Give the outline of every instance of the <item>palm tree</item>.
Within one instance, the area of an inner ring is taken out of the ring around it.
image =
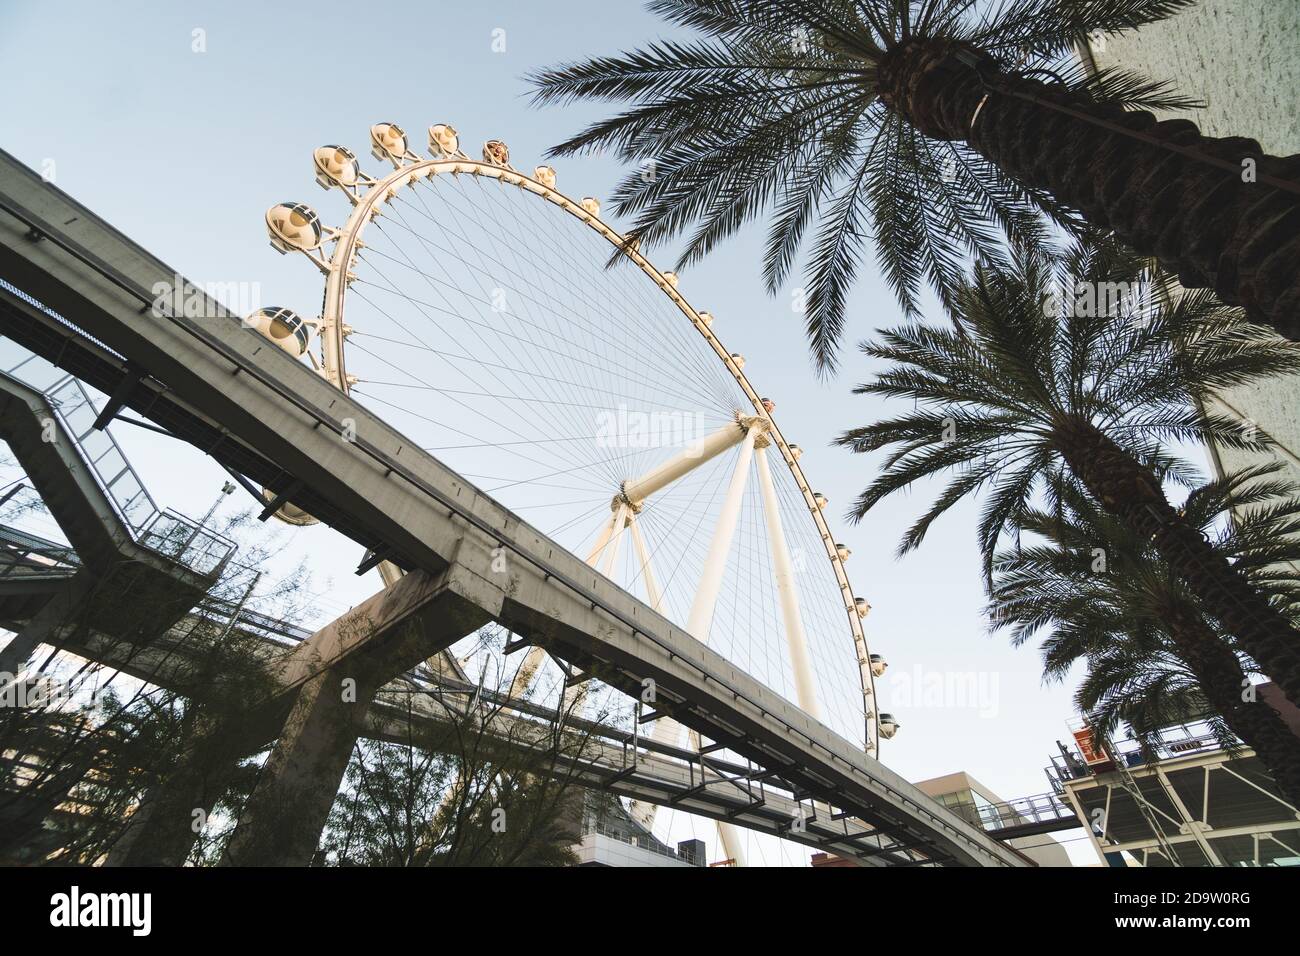
[[[915,324],[889,330],[861,349],[871,358],[892,364],[856,393],[912,399],[914,411],[844,433],[836,442],[859,453],[892,447],[877,477],[855,502],[850,517],[859,521],[877,502],[923,478],[951,474],[950,483],[903,537],[900,554],[918,546],[934,520],[963,498],[987,490],[978,534],[988,580],[997,543],[1043,492],[1049,502],[1060,497],[1063,482],[1072,476],[1109,515],[1151,546],[1196,596],[1198,602],[1276,682],[1292,702],[1300,703],[1300,634],[1258,588],[1173,507],[1165,493],[1164,482],[1192,483],[1196,473],[1166,445],[1175,441],[1216,442],[1219,446],[1263,451],[1269,437],[1233,417],[1205,410],[1204,402],[1213,392],[1300,368],[1300,345],[1273,337],[1200,291],[1173,297],[1160,281],[1121,287],[1112,277],[1127,274],[1130,266],[1092,246],[1051,262],[1037,255],[1018,255],[1014,272],[977,267],[972,283],[958,293],[955,317],[962,329]],[[1129,292],[1110,313],[1060,289],[1100,291],[1111,284]]]
[[[1010,629],[1013,644],[1021,644],[1051,629],[1042,643],[1046,677],[1061,679],[1081,658],[1089,669],[1076,695],[1076,703],[1105,736],[1124,719],[1147,750],[1159,729],[1209,709],[1222,743],[1234,745],[1233,736],[1252,748],[1293,805],[1300,806],[1300,742],[1276,712],[1261,700],[1242,700],[1248,680],[1240,658],[1213,619],[1204,614],[1188,586],[1146,540],[1100,508],[1074,483],[1066,482],[1056,511],[1033,510],[1017,519],[1017,528],[1042,542],[1006,550],[995,561],[990,610],[995,629]],[[1300,499],[1294,486],[1269,477],[1281,466],[1271,465],[1248,469],[1193,490],[1182,509],[1183,520],[1213,538],[1212,545],[1267,594],[1288,617],[1293,617],[1300,585],[1292,564],[1300,560]],[[1223,515],[1239,509],[1237,523],[1222,526]]]
[[[636,216],[630,233],[648,246],[697,225],[677,266],[687,266],[762,212],[772,210],[764,266],[770,292],[787,278],[811,220],[820,219],[805,270],[806,327],[819,371],[834,369],[846,298],[870,234],[885,276],[910,313],[924,278],[950,306],[967,254],[998,262],[1003,235],[1015,243],[1036,242],[1044,225],[1039,210],[1070,227],[1086,222],[1114,233],[1142,255],[1155,256],[1189,288],[1213,288],[1224,302],[1241,304],[1289,338],[1300,335],[1300,156],[1273,158],[1251,138],[1206,138],[1186,119],[1157,122],[1147,110],[1185,108],[1193,103],[1127,71],[1091,75],[1066,63],[1073,45],[1087,35],[1115,33],[1167,18],[1193,0],[1018,0],[978,5],[972,0],[651,0],[649,7],[674,23],[702,31],[706,40],[655,42],[637,51],[563,65],[530,76],[540,104],[594,99],[630,102],[631,108],[584,130],[551,150],[556,155],[609,149],[639,164],[614,193],[618,213]]]

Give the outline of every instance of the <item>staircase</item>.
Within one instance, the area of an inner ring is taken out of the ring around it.
[[[110,433],[97,427],[98,411],[82,385],[75,378],[63,377],[42,393],[10,373],[0,373],[0,434],[72,546],[66,549],[7,528],[0,535],[0,623],[19,633],[0,653],[0,672],[16,673],[39,643],[58,643],[57,637],[73,620],[92,620],[115,637],[127,638],[166,631],[195,605],[219,578],[234,553],[235,544],[175,513],[158,509]],[[132,615],[121,615],[120,608],[126,595],[131,595]]]

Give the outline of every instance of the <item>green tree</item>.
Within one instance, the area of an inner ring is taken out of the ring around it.
[[[851,430],[836,441],[858,453],[889,449],[877,477],[855,502],[850,516],[858,521],[881,500],[926,478],[948,476],[947,486],[904,536],[899,553],[915,548],[938,517],[967,496],[987,492],[977,534],[988,579],[999,539],[1029,512],[1039,494],[1053,501],[1068,478],[1077,480],[1102,510],[1152,547],[1220,624],[1295,703],[1300,701],[1300,634],[1259,589],[1176,510],[1166,494],[1166,482],[1193,484],[1196,474],[1172,448],[1173,441],[1213,442],[1226,447],[1263,451],[1269,444],[1268,436],[1226,413],[1211,412],[1205,403],[1215,392],[1300,368],[1300,347],[1242,322],[1237,311],[1220,305],[1204,291],[1173,296],[1162,282],[1119,285],[1134,279],[1132,264],[1090,246],[1053,260],[1020,254],[1013,272],[978,267],[971,283],[958,292],[954,318],[961,328],[916,324],[893,328],[861,347],[866,356],[889,365],[856,393],[911,400],[913,411]],[[1075,291],[1128,290],[1111,308]]]
[[[536,100],[545,104],[595,99],[629,102],[631,108],[591,126],[551,150],[558,155],[607,149],[639,165],[615,191],[615,210],[634,217],[630,234],[651,245],[695,226],[678,266],[689,264],[763,212],[772,211],[764,269],[771,292],[786,280],[813,219],[819,219],[806,267],[807,328],[815,361],[823,372],[835,367],[847,296],[869,235],[885,276],[911,313],[923,279],[951,306],[968,254],[999,262],[1002,236],[1018,243],[1038,241],[1045,212],[1060,224],[1111,230],[1141,255],[1155,256],[1188,287],[1209,288],[1294,339],[1300,331],[1300,161],[1266,155],[1254,139],[1206,137],[1188,120],[1157,121],[1148,110],[1193,106],[1163,85],[1120,70],[1093,76],[1067,64],[1073,45],[1088,35],[1117,33],[1171,16],[1193,0],[768,0],[651,0],[649,7],[672,22],[704,32],[692,42],[663,41],[620,55],[593,58],[533,74]]]
[[[238,726],[250,700],[270,695],[274,683],[267,671],[266,627],[276,622],[253,608],[290,616],[310,583],[301,566],[270,577],[265,570],[276,545],[274,540],[243,541],[242,562],[230,562],[195,607],[168,628],[158,626],[154,594],[112,590],[98,583],[66,622],[57,646],[42,646],[22,679],[0,694],[5,704],[21,693],[14,706],[0,706],[0,754],[8,772],[0,792],[0,853],[7,862],[60,865],[90,865],[105,862],[150,791],[201,740],[204,722],[221,719],[229,727]],[[254,783],[258,754],[239,759],[233,773],[222,773],[221,792],[213,795],[213,824],[201,831],[192,860],[205,863],[228,835],[228,826]],[[264,535],[251,512],[230,518],[221,530],[228,535],[254,530]]]
[[[1300,741],[1271,707],[1248,692],[1247,668],[1216,621],[1202,611],[1192,591],[1149,542],[1100,508],[1074,483],[1063,484],[1057,510],[1032,510],[1017,519],[1017,530],[1032,537],[1035,543],[1008,549],[996,557],[989,609],[996,630],[1008,630],[1015,645],[1041,637],[1045,676],[1060,680],[1081,660],[1088,665],[1074,702],[1107,737],[1122,719],[1147,749],[1159,729],[1209,710],[1221,742],[1235,746],[1234,736],[1252,748],[1291,802],[1300,806]],[[1277,465],[1251,468],[1192,490],[1181,511],[1184,520],[1207,535],[1214,547],[1293,620],[1300,587],[1294,563],[1300,560],[1300,502],[1295,485],[1273,478]],[[1236,521],[1222,520],[1235,509]]]
[[[591,796],[578,784],[584,765],[593,760],[599,730],[610,717],[604,710],[582,717],[590,708],[580,694],[567,694],[557,708],[507,704],[507,680],[492,691],[481,686],[471,693],[410,691],[406,693],[406,713],[396,738],[358,742],[324,833],[318,859],[325,864],[347,866],[557,866],[577,863],[572,847],[581,839],[583,811]]]

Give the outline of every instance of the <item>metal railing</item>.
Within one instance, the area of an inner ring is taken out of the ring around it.
[[[947,808],[972,825],[980,827],[990,833],[1036,824],[1077,819],[1074,810],[1055,793],[1046,793],[994,803],[977,804],[972,802],[944,803]]]
[[[1156,762],[1194,754],[1223,749],[1223,742],[1215,735],[1208,720],[1199,720],[1163,728],[1152,746]],[[1064,782],[1089,776],[1094,772],[1074,751],[1068,751],[1061,756],[1051,756],[1051,766],[1045,769],[1054,787],[1061,788]],[[1148,755],[1134,739],[1111,740],[1107,745],[1107,750],[1116,762],[1126,768],[1141,767],[1149,762]]]
[[[582,833],[584,837],[591,834],[597,834],[619,843],[668,859],[688,864],[689,860],[673,848],[654,837],[652,833],[634,823],[623,813],[601,805],[600,800],[587,800],[584,804],[582,823]]]
[[[48,541],[7,526],[0,526],[0,579],[10,579],[18,577],[65,577],[74,573],[80,566],[80,561],[74,550],[66,546]]]
[[[24,355],[6,371],[9,375],[42,392],[88,464],[90,472],[137,543],[205,577],[218,577],[232,557],[237,547],[229,538],[203,527],[173,510],[159,508],[110,431],[94,427],[100,413],[89,393],[79,380],[62,372],[36,355],[18,347]]]

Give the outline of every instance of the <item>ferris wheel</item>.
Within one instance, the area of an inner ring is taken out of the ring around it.
[[[877,709],[874,682],[887,665],[867,647],[863,624],[870,605],[854,593],[845,570],[849,549],[835,542],[823,512],[828,501],[807,481],[798,446],[787,442],[774,419],[775,404],[746,377],[744,356],[724,348],[710,312],[697,311],[680,292],[676,275],[656,269],[631,241],[602,220],[596,198],[574,200],[557,190],[556,171],[542,164],[528,174],[513,167],[505,143],[489,139],[476,160],[461,151],[457,130],[443,123],[428,128],[429,159],[412,153],[402,127],[382,122],[369,128],[371,153],[393,170],[369,176],[351,149],[329,144],[312,153],[316,182],[343,195],[352,208],[341,228],[327,228],[314,208],[299,202],[278,203],[265,216],[273,247],[307,256],[325,276],[320,317],[307,320],[288,308],[261,309],[247,322],[485,492],[732,662],[873,756],[899,725]],[[511,693],[524,693],[554,665],[534,646],[512,675]],[[650,733],[660,743],[699,747],[674,721],[662,717]],[[722,824],[719,838],[728,859],[743,859],[742,835]],[[633,816],[657,831],[673,825],[651,807],[632,806]],[[313,524],[311,516],[289,506],[276,516],[295,525]],[[386,585],[401,572],[381,564]]]

